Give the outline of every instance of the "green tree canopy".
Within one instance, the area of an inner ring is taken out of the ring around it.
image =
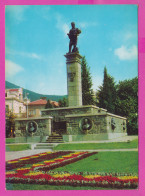
[[[51,104],[49,99],[48,98],[46,105],[45,104],[45,109],[49,108],[53,108],[53,105]]]
[[[85,55],[82,59],[81,66],[81,70],[82,86],[82,101],[83,105],[90,105],[94,104],[93,94],[92,85],[92,80],[90,72],[90,68],[87,64],[85,57]]]
[[[107,111],[113,113],[115,112],[115,108],[116,92],[116,88],[114,80],[114,78],[110,76],[107,72],[107,68],[105,66],[104,70],[104,74],[103,85],[101,86],[100,87],[99,91],[98,91],[96,96],[98,100],[97,99],[97,104],[99,107],[109,110]]]
[[[13,137],[14,136],[15,126],[15,120],[13,120],[17,117],[10,111],[6,113],[6,137]]]
[[[116,114],[127,117],[127,124],[128,134],[137,134],[138,132],[138,79],[136,76],[134,79],[128,80],[120,81],[118,85],[117,86],[117,91],[116,108]]]
[[[58,103],[59,103],[59,107],[68,107],[68,98],[64,97],[64,98],[59,100]]]

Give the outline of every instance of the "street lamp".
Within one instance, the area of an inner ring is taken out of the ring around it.
[[[28,117],[28,104],[29,100],[27,96],[28,94],[29,96],[29,93],[25,93],[25,97],[27,105],[26,111],[27,109],[27,119]]]

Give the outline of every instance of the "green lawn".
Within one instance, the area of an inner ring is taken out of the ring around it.
[[[29,144],[13,144],[11,145],[6,145],[6,149],[7,153],[9,151],[21,151],[31,149],[31,145]]]
[[[15,138],[7,138],[5,139],[6,143],[6,144],[13,143],[15,143]]]
[[[12,184],[6,183],[6,189],[9,190],[108,190],[108,189],[107,188],[95,187],[81,187],[65,186],[57,186],[43,185],[27,184]],[[110,188],[109,190],[117,190],[118,189],[112,189]]]
[[[56,146],[53,150],[89,150],[106,149],[123,149],[134,148],[138,148],[138,140],[137,139],[130,142],[120,142],[104,143],[81,143],[65,144],[60,144]]]
[[[98,152],[100,153],[91,156],[75,163],[64,166],[66,167],[61,167],[54,170],[52,171],[60,171],[79,172],[87,172],[85,171],[92,172],[108,172],[129,173],[138,174],[138,152]]]

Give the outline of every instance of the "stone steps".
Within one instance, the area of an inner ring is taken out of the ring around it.
[[[64,143],[63,138],[61,135],[52,135],[48,137],[46,141],[46,143]]]
[[[51,149],[52,150],[53,149],[55,145],[51,144],[43,143],[45,144],[37,144],[35,148],[34,146],[34,149]]]

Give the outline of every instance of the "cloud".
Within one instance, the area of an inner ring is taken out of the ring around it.
[[[62,27],[62,29],[65,34],[66,36],[69,31],[69,27],[65,22]]]
[[[97,23],[95,22],[88,22],[90,23],[86,22],[81,22],[77,24],[79,25],[77,26],[80,26],[80,28],[87,28],[93,26],[97,26]]]
[[[5,72],[6,78],[8,78],[14,76],[18,73],[25,70],[24,69],[24,68],[17,64],[9,60],[5,60]]]
[[[31,58],[41,60],[43,58],[41,56],[35,53],[26,53],[22,52],[18,54],[24,56]]]
[[[136,34],[135,33],[127,32],[124,36],[125,41],[127,41],[136,37]]]
[[[42,57],[42,56],[35,53],[21,52],[16,51],[6,48],[6,54],[17,55],[18,55],[30,58],[40,60],[44,59]]]
[[[59,30],[63,32],[65,37],[67,36],[67,33],[69,33],[69,27],[65,21],[64,20],[62,15],[58,13],[55,15],[56,19],[57,23],[56,21],[56,26]]]
[[[121,60],[133,60],[137,59],[137,53],[138,55],[137,47],[138,46],[134,45],[131,47],[130,48],[123,45],[121,47],[114,50],[114,54]]]
[[[9,14],[9,16],[15,18],[15,21],[19,23],[25,19],[24,14],[26,9],[30,8],[29,7],[28,5],[7,5],[5,11],[6,9],[6,14]]]

